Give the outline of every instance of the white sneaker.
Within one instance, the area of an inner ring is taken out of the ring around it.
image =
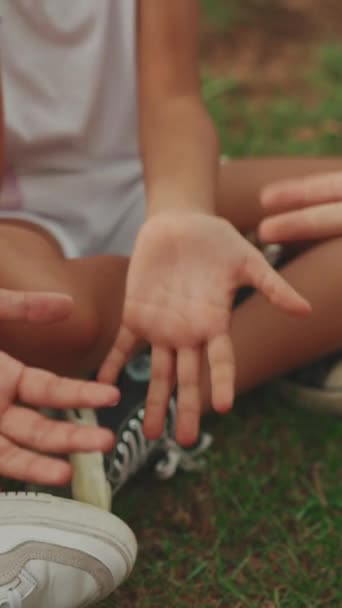
[[[135,562],[137,551],[136,539],[128,526],[115,516],[93,507],[68,500],[41,494],[0,494],[0,608],[84,608],[109,596],[130,574]]]
[[[280,397],[282,401],[314,411],[318,411],[342,416],[342,352],[338,352],[307,365],[291,373],[284,377],[277,379],[273,384],[275,395]]]

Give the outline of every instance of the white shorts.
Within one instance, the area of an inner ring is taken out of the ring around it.
[[[39,226],[54,238],[67,258],[83,257],[97,255],[115,255],[130,256],[139,230],[145,219],[145,190],[140,161],[134,161],[117,166],[102,167],[92,174],[72,177],[55,176],[26,178],[22,183],[15,184],[12,177],[9,181],[9,186],[0,193],[0,221],[11,219],[27,222]],[[221,157],[221,164],[229,162],[229,158]],[[26,204],[21,204],[21,193]]]
[[[66,258],[75,258],[96,255],[116,255],[129,256],[132,251],[138,232],[145,219],[145,202],[144,187],[142,183],[135,185],[127,196],[117,204],[113,203],[112,209],[105,201],[102,206],[100,201],[96,200],[96,206],[91,211],[86,202],[83,208],[81,204],[69,204],[70,214],[60,214],[57,207],[56,213],[50,208],[44,213],[29,209],[0,209],[0,220],[16,220],[26,222],[40,227],[55,239]]]

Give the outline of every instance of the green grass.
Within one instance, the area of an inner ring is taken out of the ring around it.
[[[243,88],[237,80],[226,78],[212,80],[206,73],[203,86],[204,97],[220,131],[223,150],[231,156],[294,155],[327,155],[342,154],[342,46],[334,44],[321,47],[317,54],[315,63],[308,75],[305,98],[275,94],[271,100],[256,103],[254,99],[244,92]]]
[[[215,438],[206,473],[195,476],[180,475],[171,482],[160,484],[150,476],[141,476],[116,500],[115,511],[133,526],[139,539],[140,554],[134,575],[111,602],[102,605],[124,608],[156,608],[164,605],[171,608],[208,607],[237,608],[338,608],[342,603],[341,585],[342,565],[341,559],[342,505],[341,478],[339,481],[341,428],[332,417],[307,414],[274,401],[267,391],[259,391],[240,402],[231,416],[221,420],[213,419],[206,422]]]
[[[229,417],[206,421],[215,438],[206,473],[199,475],[180,475],[166,483],[156,482],[152,475],[145,474],[131,484],[115,501],[115,512],[131,525],[139,538],[140,554],[134,574],[125,586],[110,600],[100,607],[141,608],[190,608],[339,608],[342,604],[342,560],[341,553],[342,527],[341,422],[332,417],[295,410],[289,403],[279,403],[268,390],[262,390],[243,398]],[[328,45],[319,50],[314,65],[309,68],[304,99],[281,95],[267,101],[255,103],[237,82],[229,79],[213,80],[206,73],[203,86],[204,95],[221,134],[224,152],[234,156],[273,154],[342,154],[342,46]]]
[[[241,16],[241,10],[240,3],[236,0],[230,0],[230,3],[225,0],[201,0],[203,9],[207,17],[210,24],[215,27],[217,33],[220,34],[228,32],[232,29],[239,20]]]

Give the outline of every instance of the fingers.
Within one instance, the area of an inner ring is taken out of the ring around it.
[[[134,333],[127,329],[126,327],[122,326],[119,331],[114,346],[103,363],[98,374],[98,380],[101,382],[110,384],[115,383],[121,370],[134,351],[137,344],[137,338]]]
[[[176,438],[179,445],[190,446],[197,441],[199,434],[202,402],[201,393],[201,348],[181,348],[177,354],[177,419]],[[152,365],[150,389],[148,394],[145,414],[144,429],[146,437],[151,440],[159,438],[163,431],[170,397],[174,386],[175,378],[175,355],[169,350],[158,347],[154,347],[152,351]],[[217,412],[224,413],[231,409],[233,401],[235,374],[235,367],[232,346],[229,336],[225,334],[214,339],[209,343],[208,352],[212,389],[212,395],[213,407]]]
[[[71,480],[72,474],[72,470],[69,463],[42,456],[21,448],[11,443],[8,439],[0,436],[0,475],[12,479],[29,483],[36,483],[42,485],[53,485],[58,486],[65,485]]]
[[[208,358],[212,391],[212,405],[215,411],[219,413],[225,413],[231,409],[233,405],[234,396],[235,374],[235,363],[233,350],[231,340],[229,334],[223,334],[212,339],[208,345]]]
[[[72,309],[73,303],[72,298],[68,295],[48,293],[24,292],[0,289],[0,320],[18,320],[39,323],[47,323],[61,321],[68,317]]]
[[[252,251],[246,260],[241,276],[241,284],[249,284],[261,291],[272,304],[278,307],[286,312],[296,316],[307,316],[311,311],[311,305],[291,287],[265,260],[262,254],[251,247]]]
[[[260,239],[266,242],[288,242],[302,240],[310,240],[328,238],[342,235],[342,202],[335,203],[327,204],[289,212],[265,219],[261,224],[259,230]]]
[[[113,448],[114,440],[112,433],[106,429],[76,425],[66,422],[60,422],[46,418],[34,411],[27,408],[17,406],[7,410],[0,418],[0,433],[10,440],[23,447],[34,451],[61,454],[76,452],[89,452],[94,451],[107,452]]]
[[[173,352],[165,348],[157,347],[152,348],[151,375],[150,385],[147,397],[147,403],[145,411],[144,426],[144,431],[147,438],[151,440],[159,438],[163,433],[168,406],[170,397],[174,386],[175,378],[175,360]]]
[[[120,396],[118,389],[114,387],[100,384],[96,382],[90,382],[60,377],[52,373],[42,370],[25,367],[19,379],[19,384],[16,393],[21,401],[37,407],[48,407],[56,409],[87,408],[93,408],[111,406],[118,403]]]
[[[200,385],[201,363],[201,348],[184,348],[178,351],[177,366],[178,392],[177,405],[177,421],[176,438],[179,443],[184,446],[190,446],[197,440],[199,433],[201,410],[201,394]]]
[[[283,211],[341,200],[342,196],[342,172],[313,176],[309,176],[305,178],[282,181],[266,187],[263,191],[261,197],[263,207],[268,210],[277,211]]]

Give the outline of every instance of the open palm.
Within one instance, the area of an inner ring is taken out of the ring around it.
[[[69,464],[43,455],[45,453],[66,453],[74,451],[103,451],[111,449],[114,439],[111,433],[104,429],[85,427],[48,419],[32,409],[18,405],[18,401],[37,407],[46,407],[58,409],[109,406],[118,400],[118,391],[107,386],[59,377],[47,371],[31,368],[0,351],[0,476],[43,484],[64,484],[70,479],[72,472]],[[44,323],[60,321],[67,317],[72,309],[72,299],[66,296],[55,294],[24,293],[0,289],[0,318],[8,320],[23,320],[29,322]]]
[[[237,288],[242,285],[251,284],[258,288],[276,305],[291,313],[304,315],[310,309],[308,304],[270,267],[259,252],[254,248],[225,220],[200,214],[159,215],[146,223],[139,234],[130,265],[122,325],[115,344],[103,365],[99,375],[102,381],[114,381],[122,367],[141,339],[152,344],[152,375],[145,416],[145,434],[152,439],[162,433],[169,397],[176,380],[178,388],[177,440],[184,445],[191,444],[198,435],[201,404],[200,381],[202,356],[207,355],[210,369],[213,407],[217,412],[225,412],[232,407],[234,383],[234,359],[230,337],[230,320],[233,298]]]

